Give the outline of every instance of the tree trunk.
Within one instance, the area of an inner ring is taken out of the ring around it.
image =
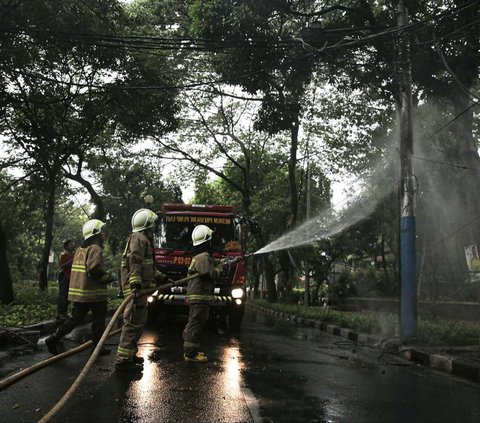
[[[106,216],[104,203],[102,197],[96,192],[91,183],[86,180],[79,174],[71,174],[69,173],[65,175],[70,179],[75,181],[79,183],[86,188],[92,200],[96,206],[96,210],[95,211],[94,216],[90,216],[90,218],[95,218],[104,221]]]
[[[267,288],[267,297],[268,301],[272,302],[276,302],[277,298],[277,295],[275,283],[275,274],[273,266],[268,254],[263,254],[262,257],[263,262],[263,266]],[[252,229],[253,235],[258,248],[259,249],[266,245],[263,236],[259,227],[256,228]]]
[[[288,175],[290,191],[290,216],[287,225],[287,230],[292,230],[296,224],[298,212],[298,194],[296,174],[299,126],[299,116],[297,111],[294,121],[292,123],[291,136],[290,155],[288,165]],[[282,270],[284,293],[285,297],[284,299],[287,304],[291,304],[293,301],[293,287],[292,278],[293,274],[292,267],[288,254],[283,250],[280,254],[280,258]]]
[[[49,180],[49,187],[47,205],[45,216],[46,229],[45,232],[44,247],[39,265],[39,272],[38,277],[39,289],[42,291],[46,291],[48,284],[48,269],[49,259],[53,236],[53,222],[55,206],[55,195],[56,191],[55,178]]]
[[[260,276],[258,266],[258,262],[257,257],[253,256],[251,266],[252,271],[253,287],[253,298],[257,299],[260,298],[259,288],[260,280]]]
[[[293,304],[293,294],[292,271],[292,267],[289,256],[287,251],[284,250],[279,252],[282,270],[282,283],[285,297],[284,300],[286,304]]]
[[[14,299],[13,290],[13,285],[10,271],[9,266],[7,254],[7,242],[5,234],[3,228],[1,220],[0,222],[0,269],[3,269],[0,273],[0,302],[3,304],[7,304],[11,303]]]

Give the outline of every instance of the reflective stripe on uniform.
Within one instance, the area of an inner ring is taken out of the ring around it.
[[[86,267],[85,265],[73,264],[72,267],[72,272],[86,273]]]
[[[213,300],[213,296],[211,295],[194,294],[190,294],[186,297],[188,297],[189,302],[197,300],[204,301],[209,301]]]
[[[104,296],[108,296],[108,289],[97,289],[89,290],[78,288],[76,288],[70,287],[68,292],[70,296],[71,295],[83,297],[91,296],[94,297]]]
[[[130,276],[129,281],[130,284],[135,283],[141,283],[141,277],[136,275],[132,275],[134,276]]]
[[[133,349],[124,348],[119,346],[117,350],[117,355],[119,358],[126,359],[131,359],[135,355],[136,351]]]

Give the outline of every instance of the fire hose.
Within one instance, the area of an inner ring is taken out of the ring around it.
[[[134,297],[133,293],[128,296],[125,299],[121,304],[110,321],[95,349],[77,378],[69,389],[53,408],[38,421],[38,423],[47,423],[55,416],[73,395],[76,390],[87,374],[90,369],[93,365],[116,320],[127,305]],[[192,279],[209,274],[209,272],[199,273],[201,274],[196,273],[174,282],[168,283],[155,288],[141,291],[140,295],[147,295],[157,291],[169,290],[171,287],[184,284]],[[225,259],[221,263],[221,265],[231,265],[246,258],[251,256],[253,254],[248,254],[248,255]]]
[[[84,367],[75,381],[64,395],[49,412],[42,417],[38,423],[45,423],[50,421],[61,409],[73,395],[84,379],[94,363],[107,338],[119,333],[121,329],[111,331],[117,319],[135,295],[133,293],[126,297],[117,309],[106,328],[102,336]],[[84,350],[93,344],[91,340],[82,345],[58,355],[52,357],[8,377],[0,382],[0,390],[9,386],[22,378],[35,372],[48,365]],[[158,290],[159,291],[169,290],[171,287],[184,284],[190,280],[200,276],[207,275],[208,272],[201,274],[194,274],[179,280],[146,290],[141,290],[139,296],[148,295]],[[252,255],[252,254],[241,257],[237,257],[233,259],[226,259],[222,263],[231,265]]]

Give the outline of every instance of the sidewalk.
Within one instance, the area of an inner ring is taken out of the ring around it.
[[[339,336],[358,343],[376,347],[386,352],[393,354],[397,354],[413,362],[441,371],[449,373],[476,382],[480,382],[480,345],[465,347],[425,346],[406,343],[402,343],[400,339],[394,338],[389,339],[369,334],[358,333],[353,330],[344,328],[312,319],[308,319],[276,311],[247,302],[248,306],[254,309],[274,316],[283,319],[288,320],[298,325],[313,327],[333,335]]]

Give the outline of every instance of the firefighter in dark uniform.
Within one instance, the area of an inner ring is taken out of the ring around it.
[[[156,269],[154,264],[153,229],[158,216],[151,210],[143,208],[136,211],[132,218],[132,233],[129,237],[121,260],[122,288],[125,297],[133,292],[136,296],[127,306],[124,312],[122,331],[118,347],[115,366],[116,370],[142,371],[144,358],[137,355],[138,347],[138,342],[142,334],[147,318],[147,303],[148,295],[139,293],[141,289],[154,287],[166,281],[166,276]]]
[[[104,332],[107,312],[107,305],[108,295],[107,284],[113,282],[113,276],[105,270],[102,250],[105,238],[105,234],[102,228],[106,224],[96,218],[85,222],[82,229],[84,240],[81,247],[77,249],[73,258],[68,295],[68,300],[73,302],[72,316],[61,325],[54,334],[48,337],[45,341],[48,350],[51,354],[58,355],[57,344],[60,339],[82,323],[89,311],[93,314],[92,329],[92,340],[93,344],[92,351],[98,343]],[[105,355],[109,353],[108,349],[102,348],[99,355]]]
[[[199,274],[199,277],[190,280],[187,287],[187,294],[189,306],[189,319],[183,332],[184,348],[184,360],[191,362],[205,362],[208,360],[206,355],[200,351],[200,340],[201,332],[209,317],[209,303],[213,298],[214,282],[219,276],[223,270],[224,262],[215,260],[211,254],[211,243],[213,231],[207,226],[203,225],[197,225],[192,232],[192,238],[195,256],[193,257],[188,270],[188,275]]]

